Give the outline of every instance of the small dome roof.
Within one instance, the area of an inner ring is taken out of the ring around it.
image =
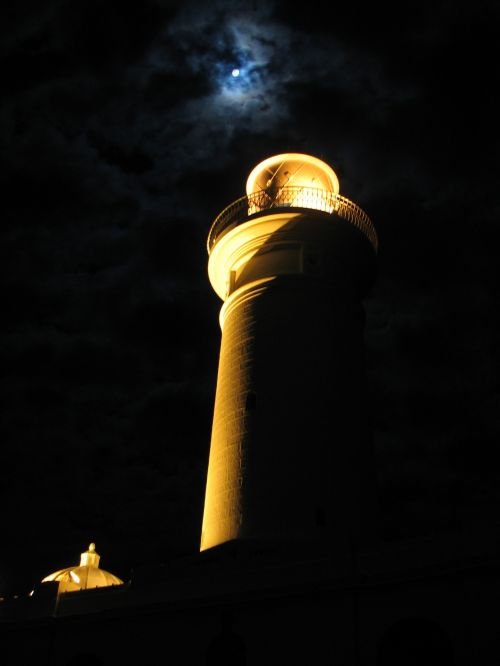
[[[123,581],[111,573],[99,568],[99,563],[100,557],[95,550],[95,544],[91,543],[88,550],[81,554],[80,565],[68,567],[57,571],[43,578],[41,582],[47,582],[54,581],[59,582],[59,592],[75,591],[85,589],[123,584]]]

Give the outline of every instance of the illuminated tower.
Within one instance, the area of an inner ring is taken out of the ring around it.
[[[357,205],[340,195],[336,173],[323,161],[307,155],[291,153],[268,158],[255,167],[247,179],[246,196],[230,204],[215,220],[208,236],[209,276],[213,288],[224,302],[220,315],[222,337],[201,540],[201,551],[233,539],[344,540],[358,539],[369,528],[371,488],[368,478],[372,469],[364,396],[364,313],[360,300],[374,279],[377,236],[369,218]]]

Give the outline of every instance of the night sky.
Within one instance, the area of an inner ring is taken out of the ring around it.
[[[95,540],[103,567],[127,580],[134,568],[194,553],[198,548],[220,337],[218,322],[219,301],[207,279],[206,239],[212,220],[227,204],[243,195],[247,175],[260,160],[280,152],[306,152],[321,158],[337,171],[341,192],[367,211],[377,228],[380,245],[377,282],[365,300],[368,377],[380,504],[379,535],[386,542],[461,529],[499,530],[500,520],[498,325],[499,170],[498,25],[497,2],[404,2],[396,12],[378,3],[328,3],[332,19],[318,3],[294,10],[289,2],[228,2],[18,0],[3,4],[1,124],[2,186],[2,385],[0,593],[25,592],[50,571],[78,562],[79,553]]]

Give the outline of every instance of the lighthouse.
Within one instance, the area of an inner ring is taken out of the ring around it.
[[[211,285],[223,303],[219,316],[222,334],[200,547],[202,551],[232,540],[298,541],[338,543],[339,549],[369,533],[372,521],[373,465],[367,410],[364,352],[364,312],[361,300],[374,281],[378,238],[368,215],[358,205],[339,194],[339,180],[330,165],[315,157],[295,152],[269,157],[256,166],[248,176],[245,195],[225,208],[213,222],[208,239],[208,272]]]

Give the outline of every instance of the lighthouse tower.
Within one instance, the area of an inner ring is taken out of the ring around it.
[[[201,539],[201,551],[232,540],[314,540],[348,543],[369,531],[372,484],[369,479],[373,471],[365,397],[363,328],[364,318],[361,299],[374,279],[377,236],[369,217],[355,204],[339,194],[339,181],[331,166],[310,155],[292,153],[273,156],[256,165],[248,177],[245,196],[230,204],[214,221],[208,239],[210,283],[223,302],[220,317],[222,336]]]

